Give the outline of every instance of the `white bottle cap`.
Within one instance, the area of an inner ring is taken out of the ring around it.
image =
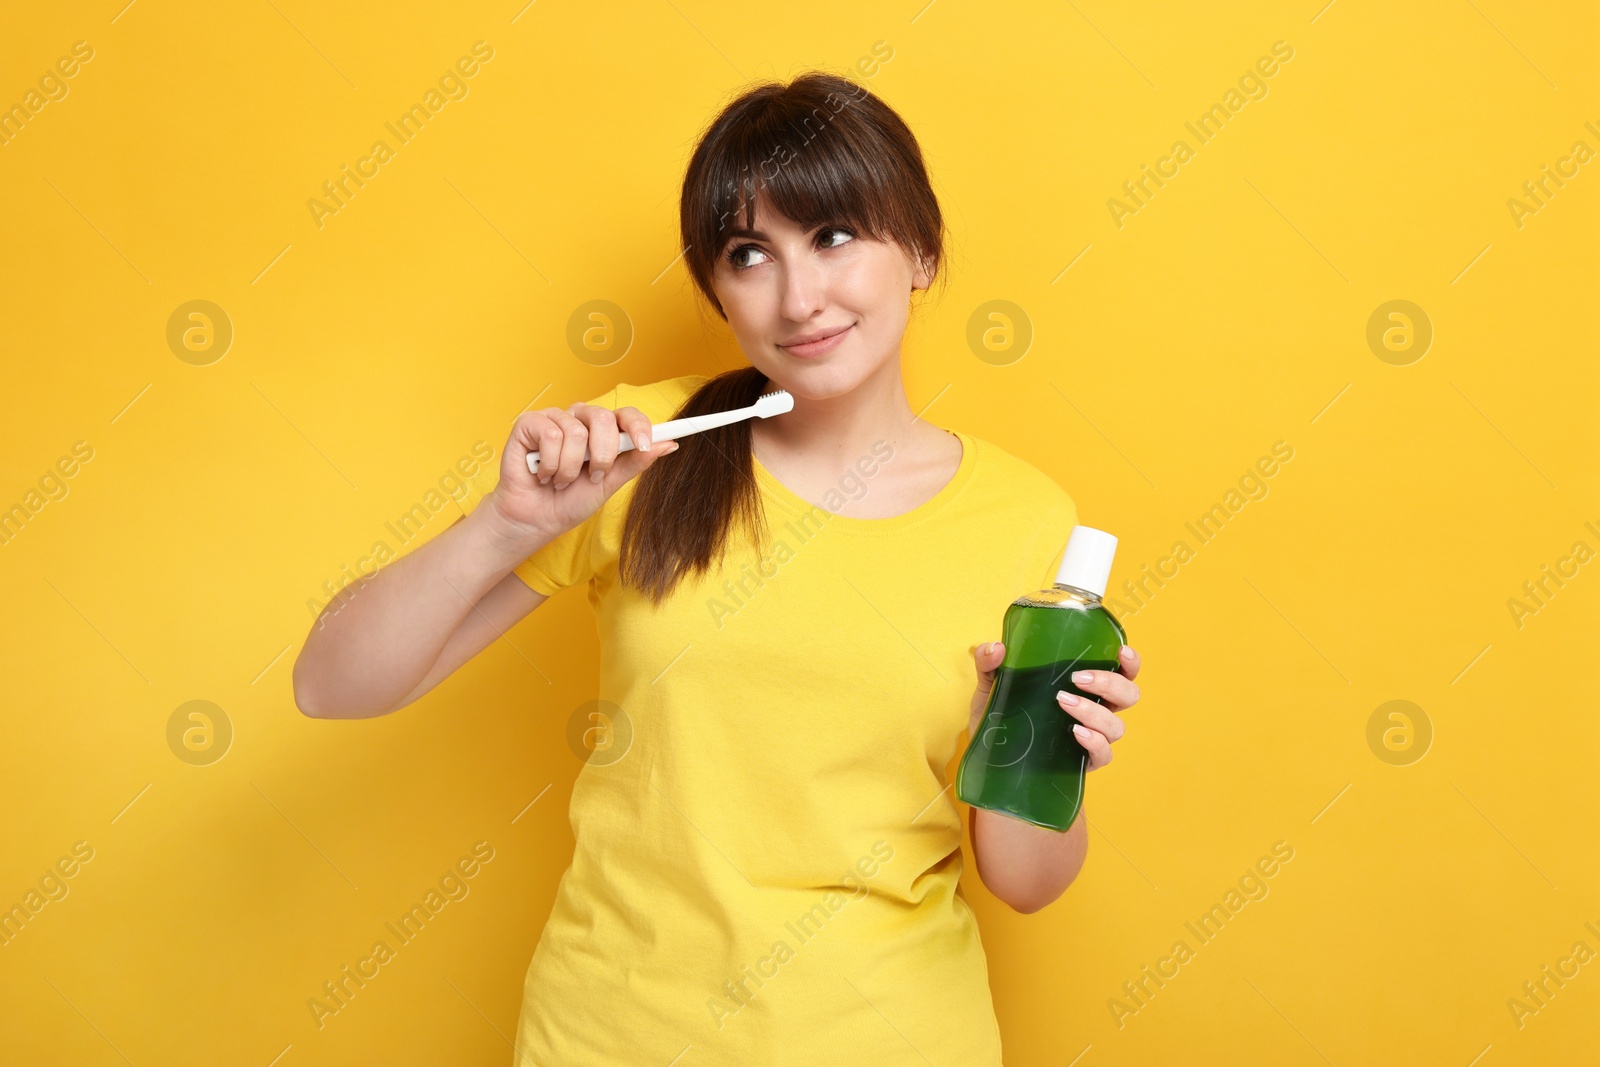
[[[1104,595],[1118,541],[1116,537],[1104,531],[1081,525],[1073,527],[1055,580],[1056,584],[1065,584],[1100,596]]]

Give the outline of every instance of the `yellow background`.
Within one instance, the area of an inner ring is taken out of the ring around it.
[[[1519,628],[1506,602],[1583,541],[1600,550],[1594,414],[1597,161],[1519,226],[1506,202],[1600,127],[1592,5],[1418,4],[817,4],[781,9],[701,2],[320,5],[109,0],[8,10],[0,37],[0,103],[18,102],[81,39],[95,54],[0,152],[7,255],[0,257],[1,507],[20,503],[80,440],[94,455],[0,552],[6,620],[0,907],[19,902],[78,840],[95,855],[0,953],[0,1062],[26,1064],[507,1063],[527,964],[571,847],[564,806],[579,763],[564,741],[568,715],[593,693],[597,649],[582,596],[560,596],[415,706],[373,722],[313,722],[293,707],[289,674],[324,582],[335,583],[482,438],[496,451],[518,411],[742,362],[727,330],[695,304],[676,243],[678,183],[698,131],[748,81],[819,67],[851,73],[902,113],[923,144],[952,232],[951,289],[918,315],[904,348],[909,395],[930,420],[987,437],[1051,473],[1077,499],[1081,521],[1119,535],[1116,584],[1188,540],[1196,554],[1126,625],[1147,666],[1115,763],[1089,780],[1089,863],[1063,899],[1033,917],[1010,913],[966,875],[987,945],[1009,1064],[1546,1064],[1593,1057],[1600,1024],[1600,962],[1590,962],[1520,1027],[1506,1002],[1600,928],[1594,653],[1600,565],[1590,562]],[[478,840],[496,850],[470,887],[319,1031],[306,1004]],[[495,51],[453,100],[320,229],[306,205],[480,39]],[[220,306],[235,330],[230,350],[205,367],[178,359],[165,337],[173,310],[197,298]],[[1423,308],[1435,337],[1420,361],[1391,366],[1366,345],[1368,317],[1396,298]],[[220,706],[235,734],[223,759],[195,767],[168,748],[167,721],[191,699]],[[635,337],[620,361],[578,357],[565,341],[573,309],[600,298],[624,308]],[[1393,766],[1367,745],[1368,718],[1397,698],[1420,706],[1434,737],[1420,761]],[[1022,358],[981,359],[965,341],[972,313],[991,299],[1017,304],[1034,332]],[[1295,854],[1210,945],[1185,933],[1278,840]],[[1184,130],[1279,40],[1295,52],[1208,145]],[[1185,531],[1281,439],[1295,454],[1207,545]],[[1120,229],[1106,203],[1182,137],[1196,155]],[[1107,1003],[1182,938],[1196,956],[1120,1027]]]

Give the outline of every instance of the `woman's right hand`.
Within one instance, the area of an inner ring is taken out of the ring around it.
[[[547,541],[582,523],[622,486],[653,464],[656,459],[678,449],[676,441],[651,445],[652,424],[642,412],[632,406],[612,409],[580,402],[566,409],[552,407],[519,415],[503,450],[499,483],[486,502],[508,523],[527,530],[532,537]],[[636,447],[618,455],[619,432],[629,434]],[[538,474],[529,471],[528,455],[539,451]]]

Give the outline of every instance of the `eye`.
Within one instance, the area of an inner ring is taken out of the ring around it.
[[[821,248],[835,248],[856,238],[852,230],[837,226],[824,226],[818,230],[818,241]],[[762,255],[766,254],[758,246],[748,243],[731,248],[725,257],[729,265],[737,272],[760,264],[754,263],[741,263],[739,257],[746,252]],[[830,235],[844,234],[844,240],[824,240]]]
[[[848,229],[841,227],[824,227],[819,233],[819,239],[823,236],[829,234],[843,234],[847,236],[844,242],[836,241],[824,247],[836,247],[855,238],[854,233]]]
[[[726,259],[735,271],[741,271],[749,268],[753,264],[743,264],[739,261],[739,257],[743,252],[748,252],[765,255],[758,247],[752,244],[744,244],[731,249],[727,254]]]

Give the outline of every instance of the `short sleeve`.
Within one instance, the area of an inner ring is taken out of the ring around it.
[[[594,552],[596,536],[606,509],[605,504],[581,523],[558,536],[512,569],[530,589],[549,597],[565,588],[587,582],[595,574]],[[500,475],[499,462],[481,464],[475,476],[464,479],[465,490],[455,502],[464,517],[497,487]],[[620,386],[615,387],[585,403],[615,409]],[[509,434],[508,425],[501,434],[501,445]]]

